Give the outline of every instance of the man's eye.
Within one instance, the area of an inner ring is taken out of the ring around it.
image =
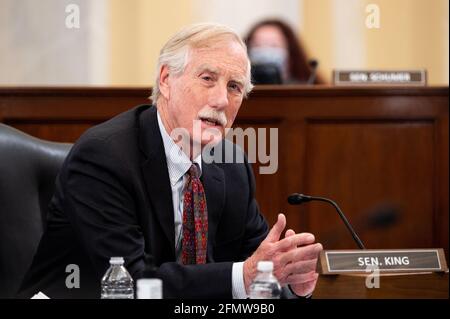
[[[229,86],[232,90],[237,92],[241,92],[241,89],[239,85],[235,84],[229,84]]]
[[[206,81],[212,81],[212,77],[210,76],[203,76],[202,79]]]

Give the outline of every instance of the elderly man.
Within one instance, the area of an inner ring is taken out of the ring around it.
[[[223,140],[225,129],[231,127],[244,98],[251,89],[250,66],[245,45],[236,33],[224,26],[212,24],[201,24],[187,27],[173,36],[161,50],[152,100],[156,106],[146,105],[139,106],[89,130],[74,145],[63,166],[56,183],[56,191],[49,207],[48,224],[31,267],[23,283],[20,296],[27,297],[41,290],[50,297],[100,297],[100,279],[108,267],[109,257],[123,255],[126,267],[134,279],[141,278],[144,267],[144,254],[152,254],[158,269],[157,273],[163,282],[164,298],[246,298],[259,260],[270,260],[274,261],[274,273],[283,285],[300,297],[313,292],[317,279],[315,265],[322,245],[314,243],[314,236],[306,233],[296,234],[290,229],[282,236],[286,223],[284,215],[280,214],[276,223],[270,231],[264,218],[260,213],[254,195],[254,179],[251,167],[248,163],[208,163],[203,160],[201,150],[211,143],[217,144],[216,148],[233,145]],[[69,288],[65,286],[66,268],[71,263],[80,267],[80,288]],[[187,143],[175,138],[173,132],[184,129],[190,135]],[[200,134],[195,134],[194,123],[200,126]]]

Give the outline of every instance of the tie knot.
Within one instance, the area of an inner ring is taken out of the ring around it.
[[[199,169],[197,165],[197,164],[193,163],[195,164],[192,164],[189,170],[189,173],[192,178],[198,178],[199,176]]]

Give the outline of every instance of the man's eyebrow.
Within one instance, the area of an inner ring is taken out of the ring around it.
[[[197,72],[206,72],[215,74],[219,74],[218,70],[213,67],[212,67],[208,65],[201,65],[197,68]]]
[[[205,72],[217,75],[221,73],[215,68],[209,65],[203,64],[204,65],[200,65],[196,70],[198,71],[195,73],[203,73]],[[231,77],[230,81],[238,84],[243,87],[245,86],[245,77],[244,77],[237,75],[235,76],[231,76]]]
[[[232,77],[230,81],[233,82],[234,82],[242,86],[243,88],[245,84],[245,78],[239,76],[237,77]]]

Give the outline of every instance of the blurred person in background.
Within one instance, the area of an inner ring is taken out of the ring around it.
[[[317,61],[313,59],[308,59],[305,51],[292,28],[286,23],[280,20],[274,19],[261,21],[252,27],[246,37],[244,38],[248,48],[249,57],[252,63],[252,79],[255,84],[322,84],[323,82],[316,74]]]

